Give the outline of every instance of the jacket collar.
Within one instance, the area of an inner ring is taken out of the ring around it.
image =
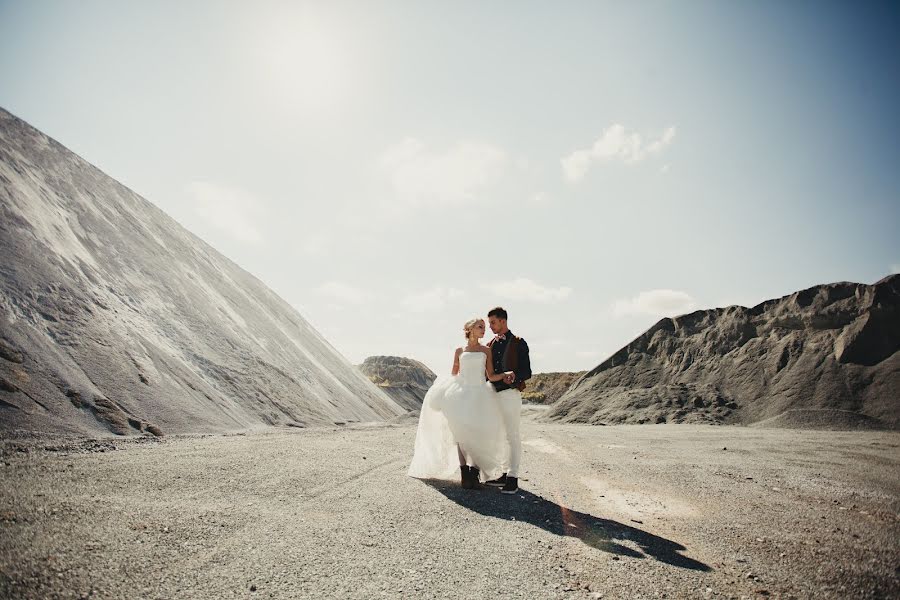
[[[500,335],[501,335],[505,336],[505,340],[500,340],[503,341],[509,341],[512,337],[513,339],[514,335],[511,330],[506,330],[508,331],[504,334],[496,334],[494,339],[496,340]]]

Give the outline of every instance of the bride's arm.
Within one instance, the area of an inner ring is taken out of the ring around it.
[[[455,352],[452,369],[451,371],[451,375],[458,375],[460,366],[459,364],[459,360],[462,348],[457,348]]]
[[[490,350],[485,350],[487,351],[483,351],[486,356],[486,370],[488,379],[492,382],[499,381],[503,380],[507,374],[505,373],[495,374],[492,363],[492,356]]]

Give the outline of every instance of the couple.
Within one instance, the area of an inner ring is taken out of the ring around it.
[[[509,331],[507,324],[507,311],[497,306],[488,313],[488,322],[495,337],[485,346],[480,343],[485,334],[485,321],[479,318],[468,321],[463,327],[467,345],[456,349],[451,375],[438,377],[426,394],[420,413],[413,458],[408,473],[411,477],[447,479],[454,477],[458,466],[463,488],[473,489],[479,487],[479,482],[501,487],[502,493],[513,494],[517,492],[521,453],[521,442],[519,430],[521,410],[521,391],[532,374],[527,343]]]

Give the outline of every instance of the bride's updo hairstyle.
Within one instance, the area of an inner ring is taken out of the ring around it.
[[[464,323],[464,335],[466,340],[468,341],[470,337],[471,332],[474,326],[479,322],[484,319],[478,318],[474,318]]]

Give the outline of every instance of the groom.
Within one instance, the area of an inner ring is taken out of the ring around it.
[[[488,312],[488,324],[495,336],[487,345],[491,350],[494,372],[498,373],[511,371],[514,375],[509,375],[501,381],[491,382],[498,393],[497,397],[509,445],[509,456],[506,462],[507,472],[497,480],[487,481],[487,485],[502,486],[501,493],[513,494],[518,491],[518,478],[521,456],[521,442],[519,430],[521,413],[521,392],[525,387],[525,381],[532,376],[528,346],[525,340],[512,334],[507,325],[507,311],[500,307],[495,307]]]

